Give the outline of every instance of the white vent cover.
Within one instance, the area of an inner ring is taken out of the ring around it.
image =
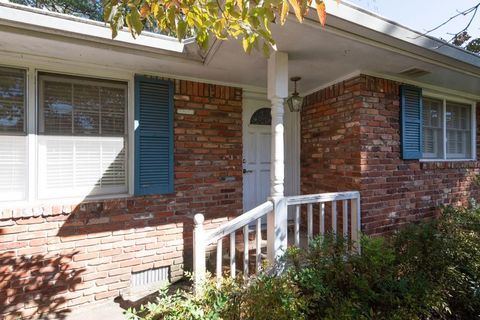
[[[400,74],[406,76],[416,78],[423,76],[424,76],[430,73],[429,71],[419,68],[413,67],[400,72]]]
[[[170,268],[168,267],[162,267],[160,268],[150,269],[145,271],[137,272],[132,273],[131,282],[131,288],[133,289],[150,287],[151,286],[160,285],[169,282],[169,278]]]

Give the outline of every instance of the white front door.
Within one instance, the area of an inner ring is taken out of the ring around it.
[[[243,109],[243,167],[244,171],[243,178],[243,206],[245,212],[265,202],[270,194],[270,174],[271,152],[271,122],[270,107],[271,103],[263,96],[253,95],[256,98],[250,98],[251,94],[244,92]],[[300,117],[299,113],[292,113],[287,109],[285,112],[285,195],[300,195]]]
[[[270,172],[271,150],[271,139],[270,110],[268,101],[254,100],[244,100],[243,122],[243,204],[245,212],[265,202],[270,194]]]

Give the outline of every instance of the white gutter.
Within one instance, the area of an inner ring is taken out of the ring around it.
[[[117,37],[113,41],[111,30],[104,23],[49,11],[10,3],[4,0],[0,0],[0,25],[6,25],[14,27],[22,26],[32,30],[48,32],[73,37],[92,40],[111,44],[114,43],[126,46],[137,46],[152,49],[162,50],[177,53],[183,53],[185,44],[172,37],[146,32],[134,39],[128,30],[124,29],[119,31]]]

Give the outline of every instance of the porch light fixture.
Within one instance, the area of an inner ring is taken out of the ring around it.
[[[295,76],[297,77],[292,77],[290,80],[294,82],[294,91],[291,96],[287,99],[287,103],[289,108],[291,112],[300,112],[302,108],[303,104],[303,97],[301,97],[297,91],[297,81],[301,80],[301,77]]]

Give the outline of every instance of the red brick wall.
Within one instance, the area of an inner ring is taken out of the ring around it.
[[[477,161],[455,162],[441,162],[423,163],[416,160],[402,160],[400,156],[400,122],[399,83],[374,77],[362,76],[363,95],[364,101],[361,114],[361,139],[362,143],[361,164],[362,177],[361,188],[363,217],[362,221],[365,232],[372,234],[379,234],[388,232],[404,224],[433,216],[440,205],[466,205],[471,197],[479,199],[480,193],[478,188],[472,182],[472,177],[479,172],[480,167]],[[477,127],[477,136],[480,131]]]
[[[301,188],[302,194],[310,194],[324,192],[359,190],[360,174],[360,163],[359,159],[361,150],[359,137],[360,131],[359,112],[362,102],[360,83],[359,79],[353,79],[332,86],[306,97],[305,104],[301,116]]]
[[[422,163],[417,160],[403,161],[400,154],[400,122],[399,83],[363,75],[320,91],[308,97],[302,116],[302,193],[315,193],[325,191],[338,191],[357,190],[361,191],[362,227],[363,231],[369,234],[380,234],[389,232],[407,223],[433,216],[437,208],[443,204],[465,205],[470,197],[480,198],[479,189],[471,183],[473,175],[479,172],[478,162],[444,162]]]
[[[191,260],[192,218],[195,213],[205,213],[207,228],[230,216],[236,216],[242,212],[242,89],[176,80],[175,88],[175,194],[138,197],[79,203],[60,203],[31,207],[3,209],[0,221],[0,318],[32,317],[55,313],[59,316],[82,304],[116,297],[130,285],[131,272],[169,265],[172,280],[180,278]],[[193,110],[193,115],[182,114],[179,109]]]

